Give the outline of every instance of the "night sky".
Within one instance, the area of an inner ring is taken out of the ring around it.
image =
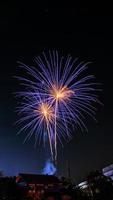
[[[23,146],[23,141],[25,136],[23,133],[19,136],[16,135],[19,128],[13,124],[17,119],[15,111],[15,107],[17,103],[14,97],[13,93],[19,89],[19,86],[13,77],[18,73],[17,61],[21,61],[27,64],[33,64],[33,59],[44,50],[52,49],[56,49],[64,55],[70,54],[74,57],[77,57],[81,60],[93,62],[89,67],[90,72],[96,76],[98,81],[102,83],[103,92],[100,95],[100,99],[105,105],[98,107],[97,116],[98,124],[86,118],[86,123],[89,130],[88,133],[82,133],[79,131],[75,134],[73,139],[69,144],[65,144],[63,149],[59,146],[58,175],[67,175],[67,160],[70,160],[71,174],[75,179],[77,181],[84,179],[88,172],[95,169],[100,169],[113,162],[113,118],[112,114],[113,104],[112,82],[113,78],[112,70],[113,64],[113,32],[112,28],[113,24],[113,16],[110,15],[110,10],[107,15],[107,10],[96,5],[91,5],[81,4],[60,6],[56,5],[50,6],[44,3],[42,5],[30,4],[12,4],[10,1],[9,4],[1,4],[0,7],[0,170],[3,170],[5,175],[14,175],[20,172],[39,173],[42,169],[46,160],[49,156],[48,149],[43,149],[42,146],[34,148],[34,138]]]

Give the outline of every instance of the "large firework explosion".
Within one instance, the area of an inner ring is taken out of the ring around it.
[[[86,75],[87,66],[89,63],[80,62],[79,65],[77,59],[73,60],[71,56],[66,56],[68,58],[60,57],[57,51],[49,51],[47,55],[43,52],[40,57],[39,55],[35,60],[37,67],[28,66],[24,64],[19,62],[19,67],[23,68],[27,74],[22,77],[17,76],[23,88],[21,92],[17,92],[16,96],[21,99],[19,106],[17,110],[20,116],[18,123],[23,125],[18,133],[25,131],[27,134],[25,141],[30,138],[34,133],[36,143],[41,141],[43,138],[44,144],[46,139],[48,135],[52,159],[57,161],[57,145],[58,141],[62,144],[63,139],[67,141],[71,139],[73,131],[71,129],[76,127],[82,130],[87,129],[84,122],[85,120],[85,116],[88,115],[92,118],[95,119],[96,110],[95,103],[99,103],[97,94],[99,84],[95,82],[95,77],[92,75]]]

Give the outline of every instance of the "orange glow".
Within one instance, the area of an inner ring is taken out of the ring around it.
[[[52,120],[53,114],[53,110],[51,106],[46,103],[42,103],[39,109],[39,111],[42,116],[43,117],[48,121]]]
[[[53,96],[55,100],[59,101],[63,101],[64,100],[69,99],[69,98],[71,95],[72,93],[73,95],[73,91],[69,89],[65,86],[64,87],[57,89],[54,85],[52,92],[52,96]]]

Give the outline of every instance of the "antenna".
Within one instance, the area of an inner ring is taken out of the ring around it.
[[[67,175],[70,180],[71,177],[71,171],[70,164],[70,160],[68,158],[67,165]]]

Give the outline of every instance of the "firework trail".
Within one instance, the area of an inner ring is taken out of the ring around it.
[[[80,62],[82,63],[77,64],[77,59],[73,60],[71,56],[69,56],[66,58],[60,57],[57,51],[50,51],[47,55],[43,52],[41,56],[38,56],[35,60],[37,67],[31,67],[19,62],[19,66],[24,69],[28,73],[23,77],[17,77],[24,89],[20,92],[17,92],[16,96],[21,99],[21,103],[17,109],[18,113],[22,116],[17,123],[22,124],[22,128],[20,129],[19,133],[23,131],[29,132],[25,140],[29,139],[35,133],[36,141],[41,139],[42,137],[45,142],[45,135],[48,135],[51,153],[53,159],[57,161],[57,145],[58,139],[62,145],[63,138],[66,141],[71,139],[72,135],[71,136],[73,124],[75,124],[75,127],[79,128],[82,130],[87,129],[84,122],[85,120],[85,116],[88,115],[95,120],[96,109],[93,103],[100,103],[98,99],[97,93],[100,89],[98,88],[99,84],[95,82],[95,77],[92,75],[86,75],[88,63]]]

